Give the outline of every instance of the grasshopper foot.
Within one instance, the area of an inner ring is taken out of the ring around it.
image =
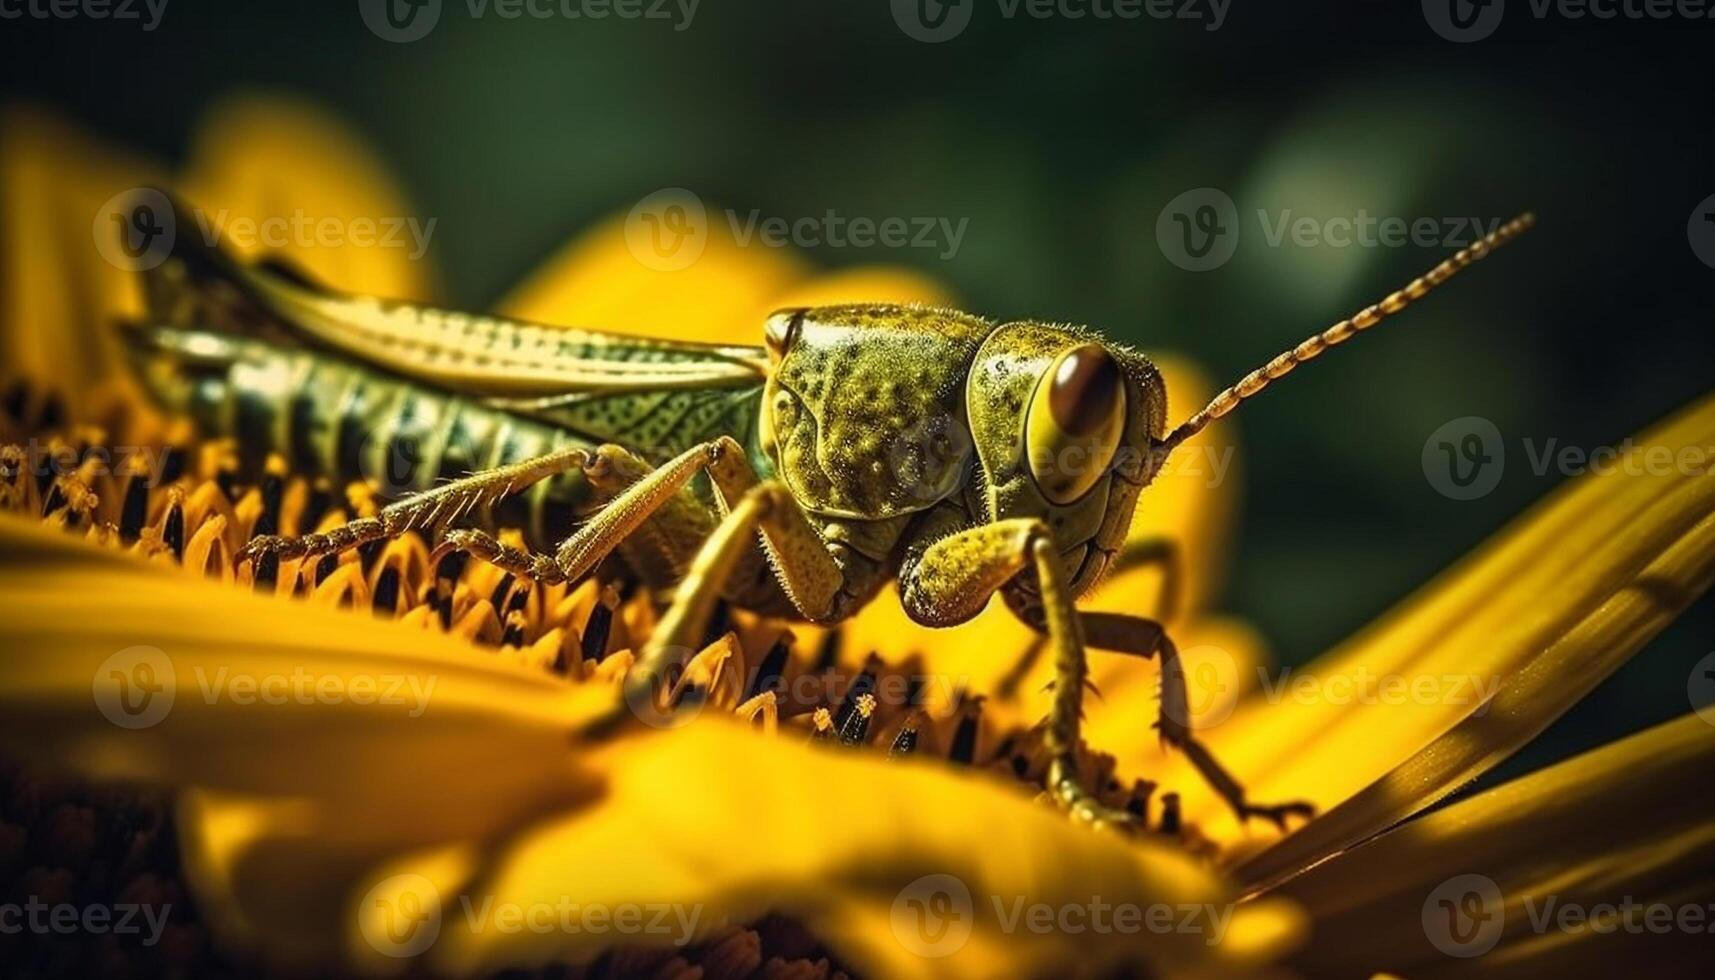
[[[1056,761],[1049,766],[1047,795],[1076,822],[1094,829],[1114,832],[1130,837],[1144,829],[1143,819],[1131,811],[1104,805],[1082,783],[1076,775]]]
[[[1284,804],[1258,805],[1241,802],[1235,805],[1235,810],[1242,823],[1254,818],[1267,819],[1283,832],[1287,831],[1288,817],[1296,817],[1307,821],[1316,814],[1315,805],[1305,801],[1293,801]]]
[[[464,552],[513,574],[543,585],[554,585],[567,579],[553,558],[511,546],[486,531],[460,528],[448,531],[431,554],[431,566],[435,567],[451,552]]]

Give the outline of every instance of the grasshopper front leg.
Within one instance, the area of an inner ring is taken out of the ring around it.
[[[1120,614],[1078,613],[1048,527],[1038,519],[1020,518],[954,531],[907,560],[901,571],[900,588],[907,612],[924,625],[945,626],[964,622],[981,610],[994,592],[1027,569],[1034,571],[1040,592],[1040,619],[1022,618],[1046,635],[1055,658],[1055,692],[1044,738],[1051,755],[1047,784],[1051,796],[1077,818],[1100,825],[1135,825],[1135,815],[1102,805],[1079,780],[1077,750],[1080,738],[1082,699],[1088,676],[1086,646],[1149,657],[1160,651],[1162,659],[1162,705],[1158,725],[1166,741],[1185,752],[1199,772],[1242,819],[1262,817],[1282,826],[1288,816],[1309,816],[1309,804],[1255,805],[1248,802],[1242,787],[1191,733],[1183,669],[1174,645],[1159,622]]]
[[[1138,823],[1135,814],[1103,805],[1079,778],[1077,751],[1080,739],[1082,696],[1089,672],[1077,611],[1047,524],[1035,518],[1015,518],[955,531],[907,558],[900,572],[900,592],[908,615],[926,626],[953,626],[976,616],[996,591],[1027,569],[1034,572],[1040,589],[1043,619],[1039,626],[1046,634],[1054,659],[1056,680],[1053,700],[1044,738],[1051,755],[1048,777],[1048,793],[1077,819],[1096,825],[1129,828]]]

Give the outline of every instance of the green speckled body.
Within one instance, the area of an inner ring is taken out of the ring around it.
[[[269,454],[283,455],[295,472],[339,482],[365,481],[385,499],[399,499],[469,474],[534,458],[564,448],[617,443],[656,463],[722,434],[754,447],[762,387],[608,395],[550,408],[508,409],[317,351],[213,331],[157,327],[129,331],[139,372],[152,394],[165,408],[193,419],[205,435],[233,437],[245,475],[256,478]],[[597,503],[584,474],[575,470],[545,480],[496,504],[491,523],[519,528],[538,547],[549,547]]]
[[[840,582],[822,619],[835,621],[851,614],[937,541],[961,530],[1025,518],[1049,528],[1074,591],[1086,591],[1110,565],[1124,539],[1138,492],[1153,474],[1149,447],[1163,429],[1165,406],[1159,376],[1146,359],[1077,328],[1026,322],[1002,324],[953,310],[897,305],[846,305],[776,313],[763,330],[767,348],[689,344],[524,323],[323,291],[285,275],[239,266],[215,250],[187,248],[145,279],[152,317],[129,332],[140,373],[162,402],[197,419],[207,433],[234,436],[245,462],[257,470],[270,453],[284,454],[298,472],[371,482],[384,496],[404,498],[460,477],[575,447],[617,445],[643,466],[656,465],[727,435],[739,444],[759,480],[779,479],[834,560]],[[1107,385],[1115,411],[1125,410],[1122,453],[1104,456],[1074,499],[1045,494],[1027,459],[1026,411],[1067,351],[1099,348],[1125,378]],[[607,499],[576,469],[544,480],[475,517],[482,526],[522,526],[533,548],[550,549]],[[669,507],[640,532],[665,553],[653,579],[681,572],[718,516],[705,477],[688,488],[695,501]],[[788,606],[760,554],[727,594],[751,608],[777,612]],[[1035,586],[1027,573],[1004,584],[1010,606],[1031,618]]]

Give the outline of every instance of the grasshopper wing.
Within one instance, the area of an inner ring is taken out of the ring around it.
[[[269,262],[249,267],[194,234],[179,233],[168,262],[144,274],[152,324],[280,335],[370,364],[386,372],[475,397],[522,401],[559,400],[583,395],[756,386],[765,378],[768,360],[762,347],[694,344],[607,332],[537,324],[436,309],[326,290]],[[181,233],[198,227],[182,203],[170,198]]]

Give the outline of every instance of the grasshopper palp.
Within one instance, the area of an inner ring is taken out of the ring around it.
[[[1288,372],[1403,308],[1533,223],[1525,214],[1373,305],[1270,360],[1170,431],[1163,379],[1147,357],[1084,328],[1027,321],[1000,323],[952,310],[900,305],[852,305],[783,310],[767,318],[760,347],[694,345],[471,316],[336,294],[236,262],[192,241],[146,278],[152,317],[131,332],[145,378],[159,395],[216,424],[260,434],[248,451],[284,450],[334,476],[360,476],[375,444],[387,459],[410,426],[427,435],[392,503],[375,517],[323,536],[255,538],[242,555],[312,557],[415,528],[509,571],[548,583],[582,578],[615,553],[641,577],[677,587],[672,602],[626,678],[623,705],[649,704],[674,660],[699,643],[718,598],[761,612],[837,624],[895,581],[907,613],[921,624],[950,628],[971,619],[995,596],[1049,644],[1057,680],[1045,729],[1049,794],[1079,819],[1128,826],[1136,817],[1102,805],[1078,777],[1080,711],[1088,674],[1085,646],[1161,659],[1160,737],[1183,752],[1241,818],[1307,816],[1306,804],[1256,805],[1192,733],[1179,652],[1157,618],[1077,610],[1076,603],[1106,573],[1131,561],[1160,564],[1172,588],[1177,552],[1164,542],[1125,543],[1136,501],[1177,446]],[[501,503],[528,495],[529,551],[496,538]]]

